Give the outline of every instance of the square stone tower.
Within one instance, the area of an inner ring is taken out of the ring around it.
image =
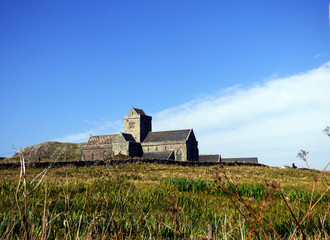
[[[132,134],[136,142],[143,142],[143,141],[149,132],[152,131],[152,126],[151,121],[152,123],[152,117],[145,114],[143,110],[139,109],[133,107],[129,113],[128,115],[124,116],[124,133]]]

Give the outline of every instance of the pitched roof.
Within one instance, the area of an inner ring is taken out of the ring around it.
[[[204,162],[220,162],[220,154],[210,154],[206,155],[207,154],[203,155],[199,155],[199,161]]]
[[[90,136],[88,143],[86,144],[88,145],[95,145],[108,144],[112,144],[112,143],[118,135],[119,134],[109,134],[111,135],[106,135]]]
[[[142,115],[146,115],[145,112],[141,109],[139,109],[132,107],[131,112],[130,110],[129,115],[136,114]]]
[[[160,152],[147,152],[143,153],[143,154],[142,158],[147,159],[158,159],[162,160],[162,159],[166,160],[173,159],[174,161],[174,155],[173,151],[164,151]]]
[[[183,130],[179,130],[165,131],[153,132],[149,132],[145,139],[144,139],[143,143],[152,142],[174,141],[187,140],[191,131],[193,131],[190,129],[187,129]]]
[[[126,133],[121,133],[125,140],[129,142],[135,142],[135,141],[134,137],[130,134]]]

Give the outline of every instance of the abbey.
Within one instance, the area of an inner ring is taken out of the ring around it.
[[[126,155],[130,157],[135,157],[161,159],[181,161],[198,161],[199,156],[198,143],[192,129],[152,132],[152,117],[145,114],[143,110],[132,107],[128,115],[124,116],[124,133],[113,134],[107,135],[91,136],[87,144],[83,148],[83,160],[102,160],[120,154]]]

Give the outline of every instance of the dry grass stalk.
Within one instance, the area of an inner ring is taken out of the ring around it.
[[[25,159],[21,151],[16,151],[19,155],[20,163],[21,167],[20,168],[20,174],[16,192],[15,194],[15,198],[19,213],[20,219],[24,228],[25,234],[25,239],[28,240],[29,238],[29,234],[27,218],[27,195],[26,180],[26,176]],[[23,185],[24,189],[24,193],[23,191],[24,199],[24,215],[23,215],[19,201],[19,193]]]
[[[47,172],[52,166],[52,164],[50,164],[48,168],[36,175],[30,183],[30,185],[37,179],[39,178],[39,180],[35,187],[31,190],[29,191],[28,189],[26,169],[26,163],[24,155],[21,149],[19,152],[16,148],[15,150],[17,154],[18,152],[20,163],[20,174],[15,195],[16,204],[17,206],[21,222],[23,226],[25,234],[25,238],[26,240],[30,239],[30,233],[28,221],[28,196],[30,195],[37,189],[44,178]],[[45,213],[46,209],[44,209],[43,224],[42,233],[42,239],[44,239],[45,232],[47,231],[47,226]],[[24,205],[23,212],[21,205],[19,201],[19,194],[22,189],[23,188]],[[44,208],[46,207],[46,193],[45,196],[45,204]]]
[[[303,239],[304,240],[306,239],[306,235],[304,231],[301,226],[301,225],[298,221],[294,213],[293,212],[293,211],[286,199],[282,191],[280,191],[280,194],[282,198],[289,210],[297,226],[301,231],[301,232]]]
[[[86,193],[84,205],[80,216],[79,223],[76,236],[76,240],[80,239],[79,238],[79,233],[81,225],[81,223],[84,211],[87,203],[88,193],[88,184],[86,187]]]
[[[215,170],[216,175],[216,179],[215,181],[217,184],[229,199],[240,214],[244,219],[248,230],[245,237],[249,237],[250,240],[256,237],[259,238],[259,233],[256,228],[258,225],[263,233],[265,238],[268,239],[265,230],[262,226],[261,221],[264,221],[272,230],[279,239],[281,238],[270,222],[263,216],[263,213],[268,201],[271,199],[275,192],[278,188],[273,182],[270,189],[273,190],[268,198],[266,198],[259,212],[253,209],[244,199],[240,194],[238,188],[237,184],[234,183],[232,179],[229,178],[224,170],[222,171],[224,178],[224,182],[219,174],[219,170],[217,167]],[[241,208],[238,206],[237,202],[243,205],[248,210],[247,214],[243,212]],[[233,192],[228,190],[225,185],[226,183],[235,188]],[[256,234],[254,237],[252,233]]]
[[[327,188],[322,194],[316,201],[312,206],[313,198],[317,182],[319,181],[322,175],[323,175],[330,164],[330,162],[329,160],[327,164],[325,167],[320,173],[314,180],[313,184],[313,188],[311,198],[309,207],[307,213],[304,217],[300,222],[298,226],[297,225],[293,232],[290,238],[290,240],[294,237],[297,230],[299,226],[300,225],[310,216],[311,212],[319,202],[325,195],[330,189],[330,186],[327,187]],[[307,220],[306,227],[306,231],[308,226],[308,222]]]

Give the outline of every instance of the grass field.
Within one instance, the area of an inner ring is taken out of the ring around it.
[[[315,191],[312,190],[314,179],[320,175],[320,171],[261,167],[234,166],[218,167],[189,167],[185,166],[139,163],[141,164],[125,164],[116,166],[72,167],[50,169],[38,187],[37,180],[30,183],[41,170],[33,168],[27,168],[27,192],[35,188],[28,196],[24,197],[24,188],[17,190],[20,169],[0,170],[0,239],[20,239],[28,237],[32,239],[191,239],[260,239],[288,238],[291,236],[295,239],[328,239],[330,232],[329,217],[329,193],[322,195],[330,186],[330,172],[323,173],[316,185]],[[296,222],[301,222],[300,228],[296,229]],[[309,215],[307,211],[316,203]],[[19,216],[18,205],[21,210],[22,217]],[[312,204],[310,201],[313,194]],[[17,202],[15,197],[17,191]]]

